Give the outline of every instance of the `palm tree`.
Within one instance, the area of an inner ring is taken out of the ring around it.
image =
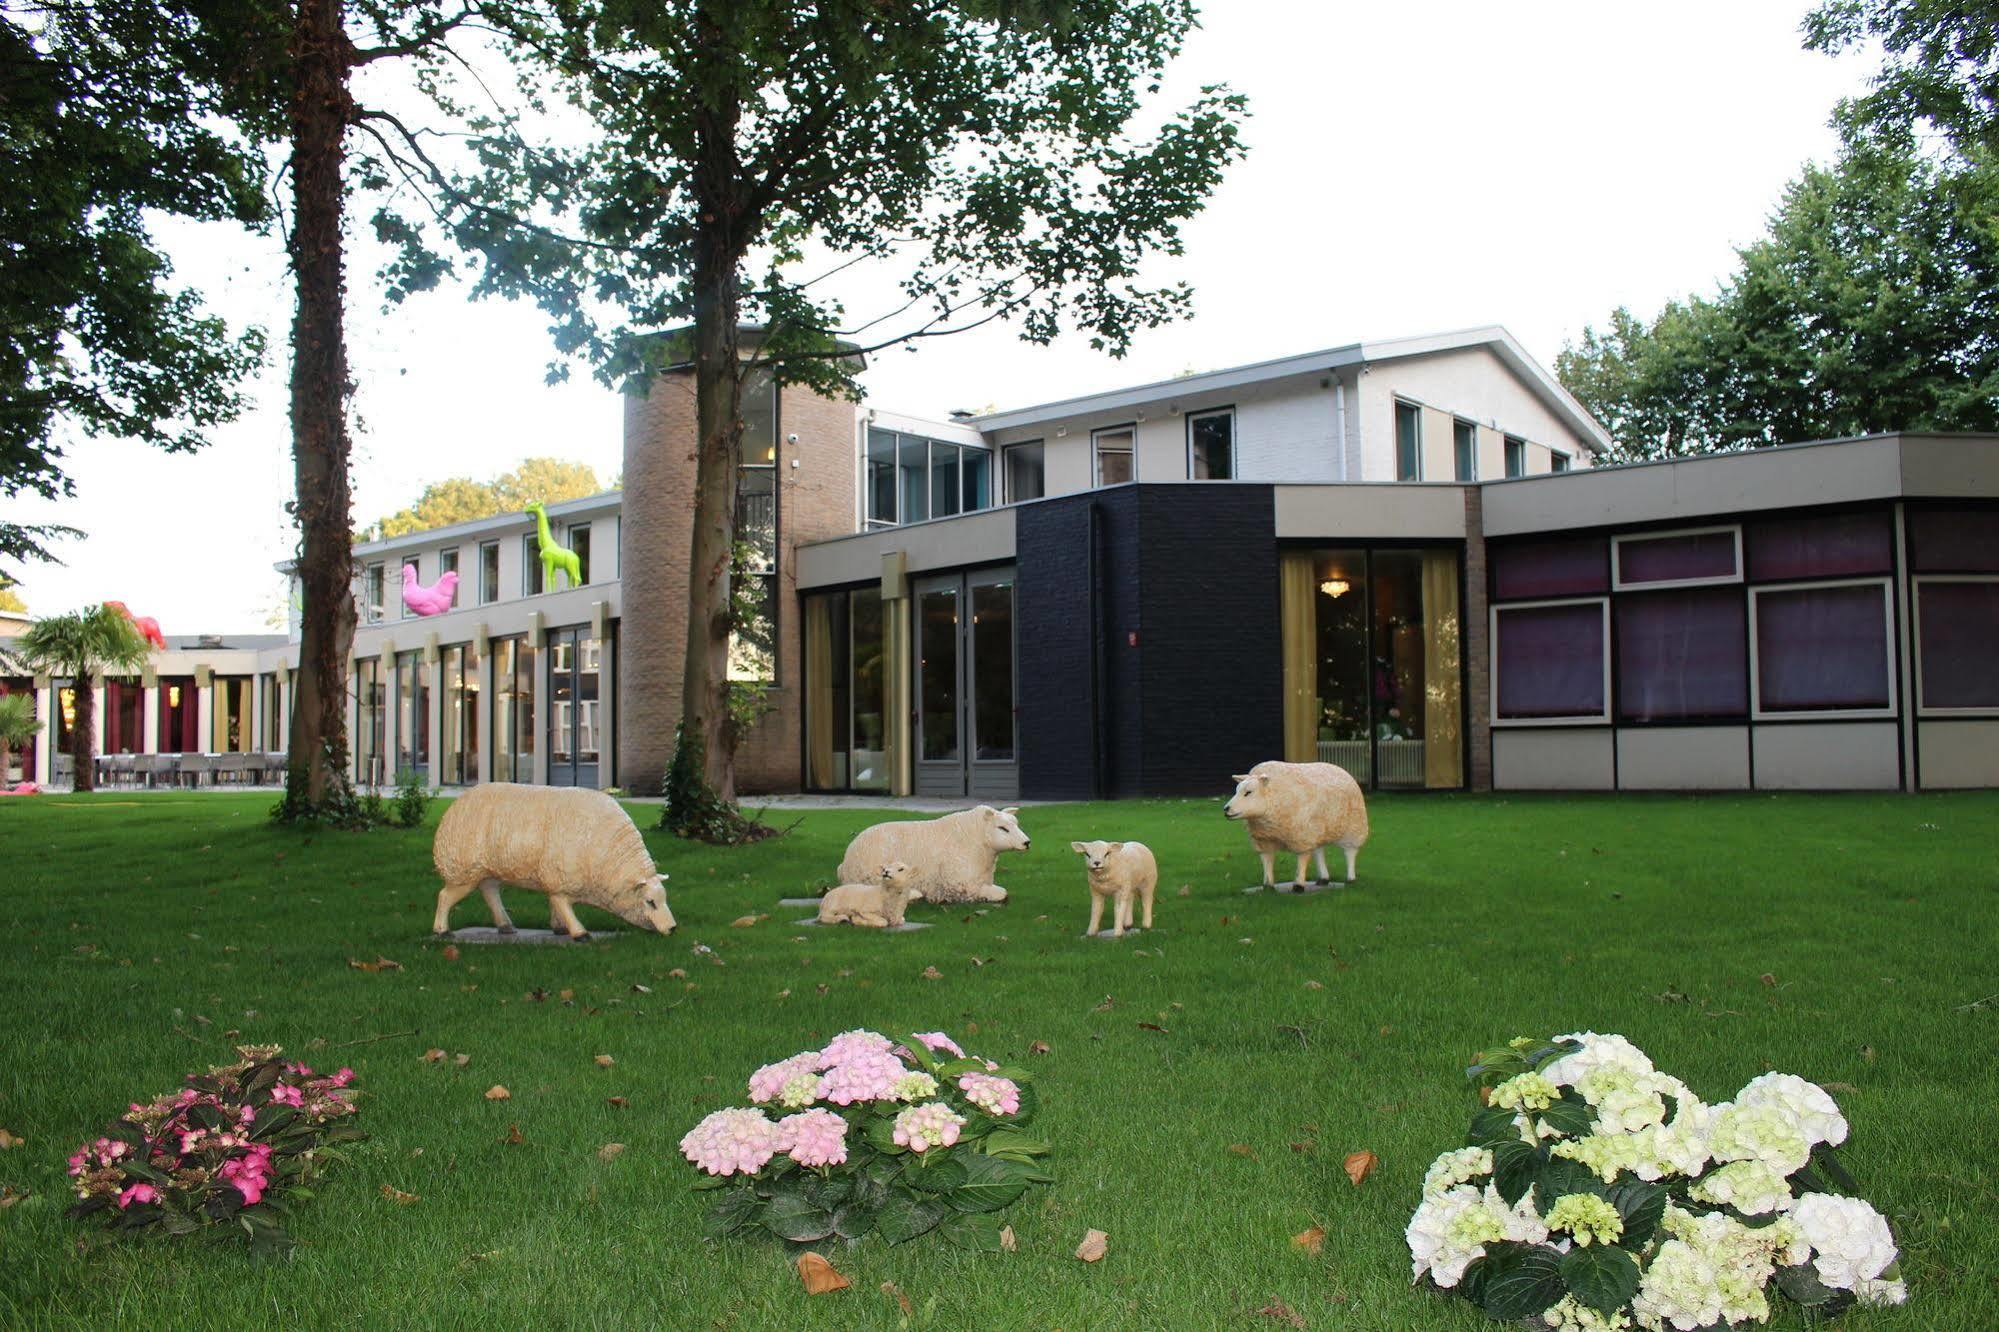
[[[92,677],[107,671],[130,672],[140,669],[148,657],[149,646],[128,618],[108,606],[98,605],[79,612],[41,618],[9,643],[4,651],[28,671],[72,679],[75,687],[75,722],[71,733],[75,791],[86,792],[94,790],[95,701],[91,686]]]
[[[43,724],[35,717],[35,700],[33,694],[25,693],[0,694],[0,781],[6,780],[13,750],[21,748],[28,744],[41,729]]]

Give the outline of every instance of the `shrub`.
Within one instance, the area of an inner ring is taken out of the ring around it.
[[[413,828],[422,824],[426,816],[432,797],[425,778],[413,769],[404,768],[398,772],[391,818],[397,827]]]

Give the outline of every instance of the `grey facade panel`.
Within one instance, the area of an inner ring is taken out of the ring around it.
[[[1753,750],[1754,783],[1757,789],[1832,790],[1896,790],[1901,784],[1898,727],[1893,720],[1879,722],[1762,724],[1755,728]]]
[[[1917,748],[1919,757],[1920,785],[1924,790],[1999,787],[1999,719],[1930,720],[1919,722]]]
[[[1746,790],[1750,784],[1749,734],[1747,725],[1735,726],[1620,728],[1617,738],[1617,777],[1620,790]]]
[[[1492,738],[1494,790],[1584,790],[1607,791],[1616,788],[1616,775],[1613,733],[1607,728],[1508,728],[1494,728]]]

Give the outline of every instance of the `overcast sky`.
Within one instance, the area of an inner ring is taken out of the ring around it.
[[[1671,297],[1708,289],[1732,268],[1735,246],[1753,240],[1801,163],[1833,154],[1828,112],[1872,72],[1867,56],[1833,60],[1799,48],[1803,0],[1689,0],[1641,5],[1582,0],[1365,6],[1309,0],[1212,0],[1164,95],[1185,100],[1199,84],[1225,81],[1249,96],[1248,158],[1233,168],[1204,215],[1186,229],[1186,256],[1163,270],[1196,287],[1195,317],[1142,336],[1121,363],[1077,345],[1030,347],[1001,326],[878,356],[864,380],[872,404],[937,417],[957,407],[1011,406],[1368,339],[1502,322],[1543,362],[1618,303],[1647,314]],[[278,352],[255,386],[256,408],[197,456],[168,456],[128,443],[86,439],[69,448],[79,496],[58,506],[12,504],[10,517],[70,523],[89,535],[58,547],[64,566],[29,566],[22,591],[32,611],[53,612],[116,597],[175,633],[259,631],[283,598],[272,564],[290,555],[295,538],[283,506],[292,491],[283,346],[291,299],[277,241],[181,227],[166,233],[181,274],[233,320],[264,323]],[[607,480],[622,469],[619,399],[580,370],[561,388],[543,383],[550,345],[536,311],[441,291],[385,313],[363,253],[354,266],[349,322],[359,418],[353,477],[357,524],[408,504],[427,482],[452,475],[490,476],[536,454],[585,460]]]

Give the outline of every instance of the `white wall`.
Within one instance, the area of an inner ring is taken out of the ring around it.
[[[1572,468],[1591,465],[1587,443],[1550,409],[1488,348],[1479,347],[1371,363],[1360,375],[1362,480],[1392,482],[1395,478],[1395,400],[1399,397],[1451,418],[1463,419],[1528,441],[1528,474],[1550,471],[1550,448],[1570,454]],[[1434,430],[1432,413],[1425,413],[1425,454],[1438,457],[1439,442],[1428,437]],[[1452,446],[1446,419],[1440,457],[1449,460]],[[1451,480],[1450,470],[1438,476],[1425,472],[1425,480]]]

